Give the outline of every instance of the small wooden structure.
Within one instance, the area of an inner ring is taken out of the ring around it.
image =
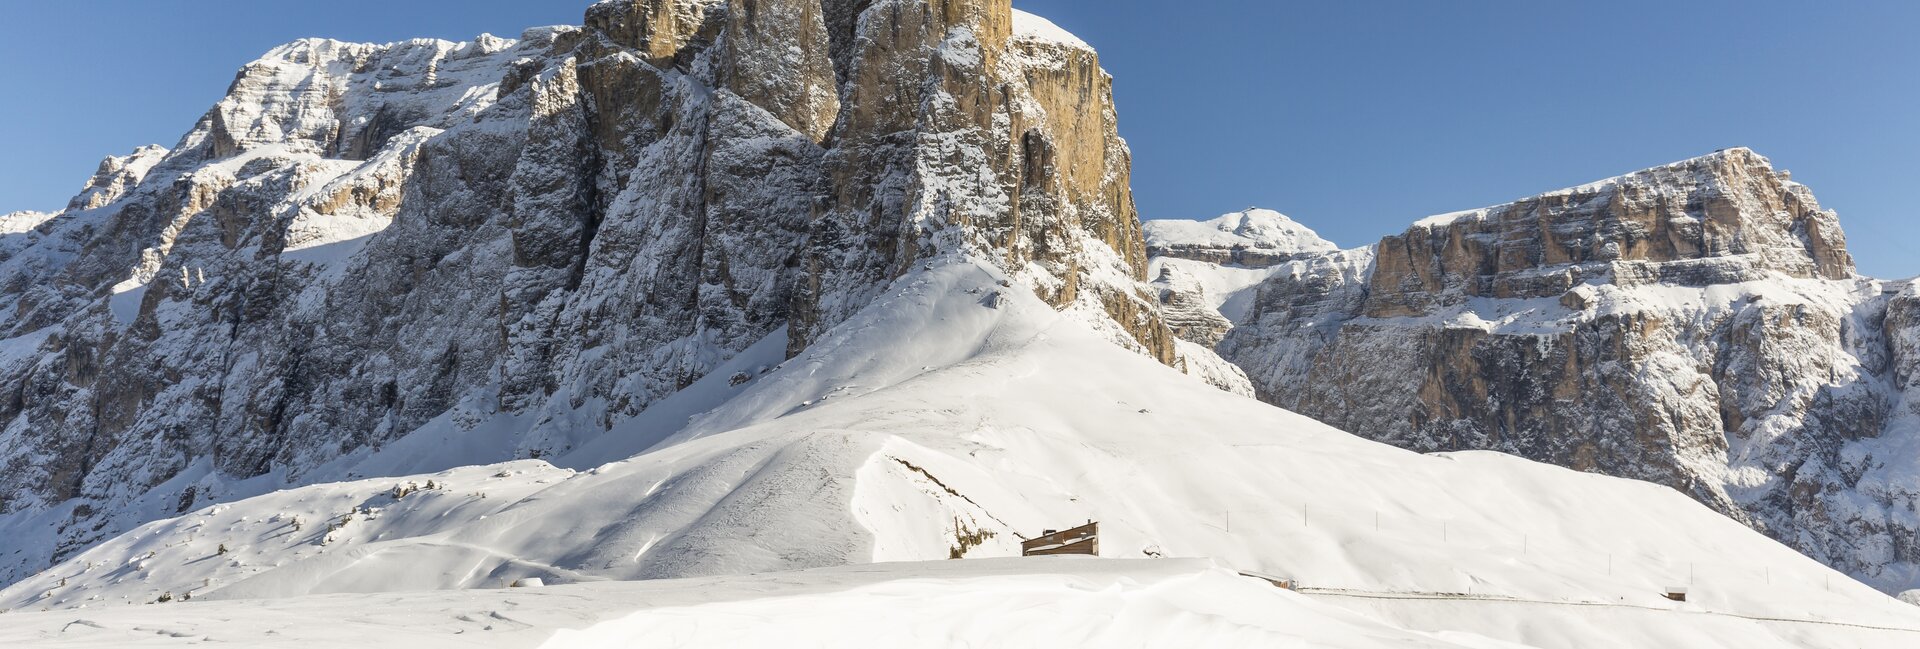
[[[1688,588],[1679,586],[1666,588],[1665,598],[1677,602],[1686,602],[1688,599]]]
[[[1042,536],[1022,543],[1023,556],[1080,555],[1098,556],[1098,523],[1090,522],[1084,526],[1059,532],[1049,530]]]

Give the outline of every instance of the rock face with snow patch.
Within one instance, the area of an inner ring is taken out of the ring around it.
[[[1920,556],[1920,478],[1912,359],[1920,355],[1911,287],[1856,277],[1835,215],[1820,208],[1810,192],[1748,149],[1733,150],[1489,209],[1429,218],[1373,247],[1288,262],[1253,290],[1250,307],[1217,347],[1246,370],[1263,399],[1368,437],[1423,451],[1492,449],[1579,469],[1669,484],[1826,562],[1888,588],[1911,586]]]
[[[1268,275],[1271,268],[1291,260],[1315,258],[1336,251],[1338,247],[1277,211],[1253,208],[1206,221],[1150,220],[1143,226],[1162,313],[1176,335],[1189,342],[1211,348],[1217,345],[1233,326],[1233,319],[1244,315],[1244,304],[1227,305],[1234,294],[1243,293]]]
[[[229,92],[172,151],[149,147],[107,162],[65,212],[6,216],[0,256],[0,450],[0,583],[20,577],[141,521],[316,478],[350,476],[354,459],[426,427],[472,433],[471,456],[501,460],[566,452],[695,382],[753,344],[782,335],[794,355],[924,260],[943,254],[988,257],[1053,305],[1099,325],[1114,341],[1171,364],[1211,351],[1180,348],[1155,307],[1107,75],[1090,47],[1006,1],[613,0],[590,7],[583,27],[533,29],[520,38],[362,45],[312,39],[280,47],[242,70]]]

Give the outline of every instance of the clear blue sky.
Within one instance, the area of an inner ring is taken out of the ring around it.
[[[1839,211],[1864,273],[1888,277],[1920,275],[1920,210],[1912,196],[1920,180],[1920,5],[1912,0],[1630,0],[1595,3],[1537,0],[1015,0],[1017,6],[1049,17],[1097,46],[1117,80],[1123,132],[1135,149],[1137,199],[1148,218],[1202,218],[1253,205],[1280,209],[1346,247],[1368,243],[1428,214],[1482,206],[1735,146],[1752,146],[1811,185],[1826,206]],[[0,211],[55,208],[76,191],[101,157],[147,143],[173,144],[221,94],[240,65],[279,43],[308,35],[377,42],[421,35],[465,40],[483,31],[510,36],[530,25],[576,23],[589,0],[335,0],[323,3],[276,0],[0,2],[0,86],[8,90],[0,105]]]

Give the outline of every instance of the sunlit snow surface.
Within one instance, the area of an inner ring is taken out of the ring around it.
[[[933,646],[1018,647],[1182,647],[1495,648],[1516,646],[1460,633],[1427,634],[1402,630],[1201,561],[1054,559],[883,564],[792,573],[649,582],[616,582],[529,589],[313,597],[274,601],[193,603],[102,612],[16,614],[0,630],[0,642],[9,647],[158,647],[194,644],[300,648],[341,646],[618,648],[639,647],[910,647]]]
[[[1115,346],[1077,319],[1016,290],[989,301],[1003,279],[986,265],[952,258],[903,278],[883,297],[800,356],[745,384],[697,386],[690,402],[718,404],[703,414],[640,418],[571,456],[293,489],[149,524],[0,593],[0,646],[101,637],[114,647],[141,627],[160,635],[219,635],[223,620],[284,619],[286,637],[328,638],[353,624],[400,624],[410,606],[478,620],[407,631],[405,646],[462,646],[454,631],[521,628],[524,647],[561,628],[586,628],[572,646],[620,646],[621,638],[675,627],[689,634],[630,646],[738,646],[776,635],[819,644],[996,642],[1023,628],[1037,638],[1154,640],[1150,634],[1097,635],[1123,617],[1155,620],[1230,644],[1281,644],[1321,636],[1320,646],[1504,646],[1479,637],[1545,647],[1706,647],[1893,647],[1920,635],[1860,626],[1920,629],[1920,611],[1856,583],[1663,487],[1572,472],[1486,452],[1424,456],[1365,441],[1251,399],[1237,398]],[[1180,563],[1095,567],[1096,579],[1048,562],[971,562],[1017,555],[1019,538],[1093,519],[1102,522],[1104,557],[1207,557],[1218,570]],[[883,561],[940,561],[967,534],[981,539],[962,562],[885,568],[889,585],[764,574]],[[719,596],[701,582],[622,584],[622,580],[752,574]],[[1243,571],[1300,580],[1312,602],[1235,576]],[[580,586],[526,594],[498,589],[524,576]],[[487,621],[509,602],[528,602],[539,622]],[[1023,597],[1050,613],[1019,623],[1005,607]],[[884,617],[854,635],[824,620]],[[1680,605],[1661,597],[1670,585],[1690,585],[1693,601]],[[1114,597],[1044,597],[1080,588]],[[922,638],[908,621],[941,620]],[[1255,610],[1271,610],[1274,620],[1240,620]],[[228,631],[269,630],[243,620]]]

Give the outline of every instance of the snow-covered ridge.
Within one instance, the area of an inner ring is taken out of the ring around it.
[[[1336,251],[1338,247],[1309,228],[1276,211],[1249,207],[1246,211],[1230,213],[1207,221],[1173,220],[1148,220],[1143,225],[1149,254],[1156,257],[1165,256],[1265,267],[1293,258]]]
[[[1764,164],[1771,165],[1770,160],[1746,147],[1734,147],[1716,151],[1712,153],[1575,186],[1542,193],[1526,198],[1531,199],[1546,199],[1596,193],[1615,187],[1632,178],[1663,172],[1697,169],[1736,156],[1750,156],[1758,159]],[[1446,227],[1458,222],[1482,220],[1501,205],[1426,216],[1413,222],[1412,227],[1429,229]]]
[[[222,157],[256,146],[313,142],[321,156],[364,159],[378,151],[387,139],[408,128],[423,126],[445,129],[472,119],[496,100],[496,89],[518,60],[542,50],[552,37],[539,38],[543,31],[534,29],[529,43],[484,34],[467,43],[423,38],[383,44],[353,43],[318,38],[304,39],[275,48],[244,68],[225,99],[216,106],[203,130]],[[201,141],[190,135],[183,148],[190,148]]]
[[[47,213],[28,211],[21,211],[0,215],[0,235],[22,233],[33,229],[53,216]]]

